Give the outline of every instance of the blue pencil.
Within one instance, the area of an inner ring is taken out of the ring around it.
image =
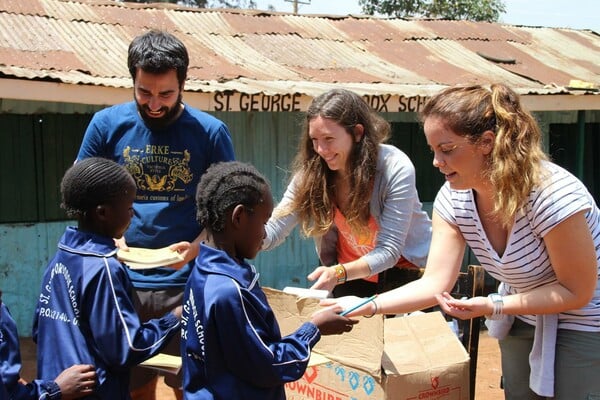
[[[345,316],[351,312],[356,310],[373,300],[377,297],[377,294],[374,295],[368,298],[356,305],[340,313],[341,316]]]

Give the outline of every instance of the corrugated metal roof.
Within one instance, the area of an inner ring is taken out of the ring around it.
[[[150,5],[104,1],[66,0],[1,0],[0,5],[0,77],[129,88],[132,84],[126,65],[127,47],[132,38],[149,28],[166,29],[181,38],[190,52],[191,62],[186,90],[204,92],[230,90],[246,93],[282,94],[294,92],[314,96],[337,82],[364,94],[420,95],[426,96],[448,84],[505,82],[522,93],[568,93],[569,80],[576,79],[600,86],[600,34],[586,30],[524,27],[482,22],[386,19],[360,16],[308,16],[262,12],[254,10],[192,9],[160,3]]]

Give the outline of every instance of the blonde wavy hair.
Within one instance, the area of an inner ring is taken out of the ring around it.
[[[309,133],[309,123],[318,116],[335,121],[354,137],[355,127],[359,124],[365,127],[360,141],[354,143],[347,162],[347,169],[352,172],[350,179],[351,192],[348,209],[343,211],[350,228],[359,233],[367,228],[370,215],[370,202],[374,177],[376,172],[379,144],[383,143],[390,137],[390,124],[373,111],[358,94],[344,89],[333,89],[314,98],[306,113],[298,152],[293,163],[292,176],[295,180],[296,192],[292,202],[285,208],[275,210],[275,217],[296,213],[299,219],[301,231],[305,236],[319,236],[325,234],[331,227],[333,223],[335,199],[334,173],[330,170],[325,162],[315,151]]]
[[[454,133],[464,137],[472,143],[478,143],[482,133],[489,130],[495,133],[495,141],[484,172],[489,178],[495,190],[494,207],[493,214],[505,228],[512,224],[514,215],[525,203],[531,191],[542,181],[544,172],[542,161],[548,159],[541,146],[541,131],[534,117],[521,106],[519,96],[505,84],[492,84],[489,89],[479,85],[450,87],[441,91],[429,99],[420,115],[422,123],[431,116],[441,118]]]

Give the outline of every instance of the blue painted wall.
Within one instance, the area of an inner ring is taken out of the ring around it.
[[[2,248],[0,252],[0,288],[3,292],[2,300],[9,308],[17,324],[20,336],[31,336],[32,319],[38,295],[40,291],[40,280],[50,255],[54,253],[57,243],[65,228],[69,224],[68,220],[59,222],[28,224],[0,224],[0,241]]]

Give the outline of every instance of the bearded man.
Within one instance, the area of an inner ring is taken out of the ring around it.
[[[183,291],[203,236],[203,228],[197,224],[194,199],[196,188],[201,176],[211,164],[235,159],[230,132],[226,125],[215,117],[187,105],[182,100],[189,62],[188,52],[184,44],[173,35],[163,31],[152,30],[133,39],[128,48],[128,67],[133,80],[134,101],[112,106],[97,112],[93,117],[85,133],[77,158],[100,157],[111,159],[125,166],[136,180],[137,192],[133,207],[134,215],[124,238],[116,242],[119,248],[127,250],[129,246],[153,249],[168,247],[180,253],[184,260],[172,266],[141,270],[127,269],[134,288],[133,294],[137,311],[142,321],[158,317],[182,302]],[[133,399],[155,399],[157,373],[150,369],[138,367],[133,370],[130,389]],[[176,389],[176,395],[180,397],[181,380],[167,375],[165,382]],[[179,355],[179,337],[170,342],[167,353]]]

